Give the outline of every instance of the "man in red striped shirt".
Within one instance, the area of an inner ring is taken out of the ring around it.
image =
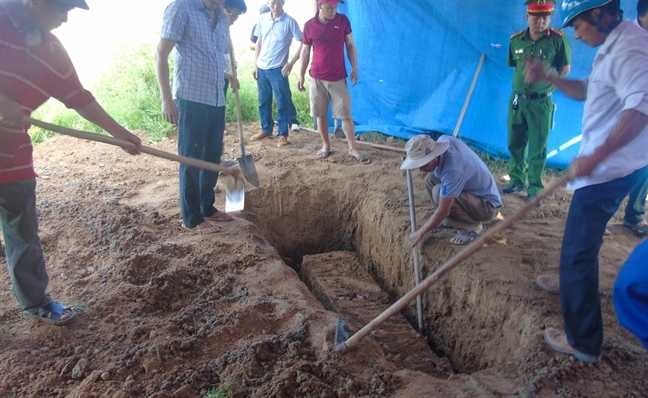
[[[29,127],[22,119],[53,96],[86,119],[104,129],[113,136],[134,143],[128,153],[135,154],[140,152],[142,141],[111,118],[95,100],[91,93],[83,88],[67,53],[60,42],[50,31],[67,21],[67,13],[76,7],[88,10],[85,0],[0,0],[0,220],[5,242],[6,258],[16,298],[26,316],[35,317],[57,325],[65,324],[76,316],[72,309],[53,300],[46,292],[48,281],[43,252],[38,232],[35,198],[36,174],[33,166],[31,137],[27,134]]]

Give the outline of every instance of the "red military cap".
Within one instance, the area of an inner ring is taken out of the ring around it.
[[[532,14],[543,13],[552,13],[554,10],[554,6],[555,0],[526,0],[525,4],[528,5],[527,11]]]

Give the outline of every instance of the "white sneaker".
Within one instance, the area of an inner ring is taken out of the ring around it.
[[[291,125],[291,131],[295,132],[300,130],[300,126],[298,124],[294,123],[292,124]]]

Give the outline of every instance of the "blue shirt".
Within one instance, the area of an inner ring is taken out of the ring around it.
[[[216,27],[212,30],[212,23],[208,11],[201,0],[176,0],[168,5],[165,11],[161,33],[162,38],[176,42],[173,54],[174,58],[174,80],[173,97],[214,106],[225,106],[224,87],[223,75],[225,70],[225,63],[224,54],[229,53],[229,38],[228,34],[229,22],[227,16],[221,8],[216,9],[217,21]]]
[[[260,19],[256,26],[254,34],[261,39],[262,42],[259,56],[257,60],[257,67],[266,70],[282,67],[288,62],[289,52],[292,38],[298,41],[302,41],[302,33],[297,22],[283,11],[277,20],[273,20],[272,13],[268,13],[261,15]]]
[[[449,147],[447,151],[440,156],[440,161],[437,169],[434,173],[441,181],[440,197],[445,198],[457,198],[463,192],[468,192],[475,196],[482,198],[486,198],[491,205],[495,208],[502,207],[503,204],[494,178],[487,167],[479,157],[465,144],[462,141],[451,136],[444,135],[439,138],[437,142],[449,141]]]

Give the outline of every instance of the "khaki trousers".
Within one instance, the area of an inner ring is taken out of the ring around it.
[[[451,208],[450,214],[446,219],[452,227],[458,230],[462,235],[471,232],[481,232],[483,222],[491,221],[497,217],[499,210],[495,208],[489,203],[487,199],[478,197],[468,192],[462,192],[455,200]],[[441,182],[433,173],[429,173],[426,178],[426,188],[429,196],[434,206],[438,208],[440,195]]]

